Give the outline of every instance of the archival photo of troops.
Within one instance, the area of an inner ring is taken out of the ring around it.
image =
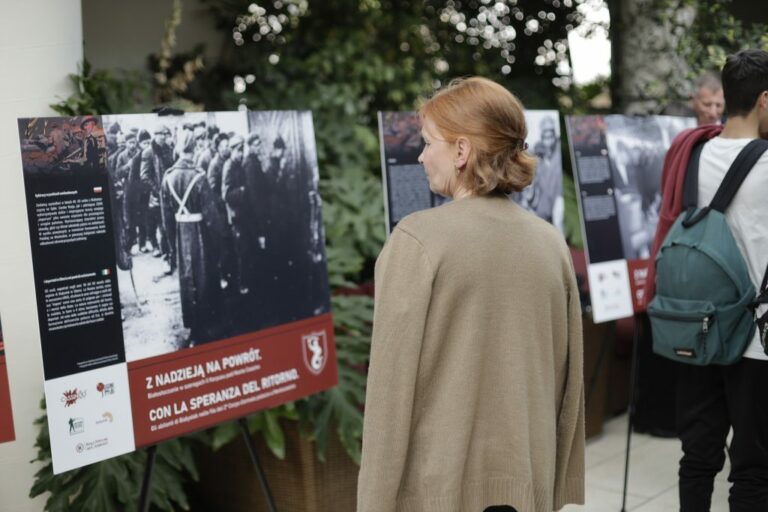
[[[232,230],[241,240],[236,246],[238,266],[247,286],[253,287],[258,307],[274,324],[306,318],[329,312],[330,308],[321,211],[322,203],[318,189],[319,176],[312,116],[310,112],[286,111],[249,111],[249,134],[245,140],[245,150],[238,166],[236,157],[223,171],[222,189]],[[242,221],[250,217],[252,222]]]
[[[272,113],[263,119],[241,112],[190,113],[179,116],[121,115],[103,117],[106,143],[125,348],[127,361],[146,358],[311,316],[330,310],[324,256],[324,243],[317,191],[317,168],[311,117],[289,112]],[[277,122],[285,118],[296,122]]]
[[[521,192],[512,194],[511,198],[525,208],[551,223],[563,232],[564,204],[562,181],[562,158],[559,115],[558,111],[530,110],[525,112],[528,135],[526,139],[529,151],[537,157],[538,162],[533,183]]]
[[[656,229],[661,201],[660,185],[664,156],[673,138],[683,129],[695,126],[695,119],[665,116],[632,117],[617,115],[605,116],[606,130],[605,136],[621,237],[624,258],[629,260],[649,258],[650,248]]]
[[[36,118],[20,119],[18,123],[24,173],[32,175],[65,172],[72,174],[86,174],[96,172],[103,168],[107,153],[104,132],[98,117],[90,116],[76,116],[67,118]]]

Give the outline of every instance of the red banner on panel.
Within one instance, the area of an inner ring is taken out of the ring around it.
[[[15,438],[9,385],[7,372],[6,359],[4,353],[4,345],[2,341],[2,335],[0,331],[0,443],[14,440]]]
[[[129,363],[128,368],[136,447],[141,447],[201,429],[324,390],[337,384],[337,374],[331,314],[320,316],[186,350],[183,354],[175,353]]]

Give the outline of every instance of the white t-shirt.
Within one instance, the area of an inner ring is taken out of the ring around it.
[[[725,213],[725,217],[737,244],[747,264],[750,276],[756,290],[759,290],[768,262],[768,150],[760,158],[748,175]],[[699,169],[698,196],[698,206],[702,207],[710,203],[733,161],[751,139],[728,139],[716,137],[705,144],[701,154]],[[742,357],[763,360],[767,360],[757,332]],[[760,316],[768,307],[763,306],[757,310]]]

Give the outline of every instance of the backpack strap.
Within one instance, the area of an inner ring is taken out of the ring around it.
[[[696,209],[698,197],[698,176],[700,156],[706,141],[705,139],[695,144],[690,155],[685,175],[683,191],[683,208],[687,210],[691,208]]]
[[[768,141],[761,139],[756,139],[751,141],[743,148],[730,167],[720,186],[714,196],[709,206],[712,209],[724,213],[735,196],[744,180],[755,164],[766,150],[768,150]]]
[[[694,196],[693,191],[688,188],[691,174],[691,163],[696,155],[695,170],[695,185],[698,189],[698,165],[702,146],[694,148],[687,172],[684,190],[684,204],[687,208],[687,214],[683,221],[683,226],[687,228],[695,224],[705,217],[711,209],[724,213],[737,193],[742,183],[757,161],[768,148],[768,141],[761,139],[753,139],[739,153],[732,163],[709,205],[704,207],[695,214],[696,208],[696,202],[687,202]],[[693,189],[693,183],[689,187]]]

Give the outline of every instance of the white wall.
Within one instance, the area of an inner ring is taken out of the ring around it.
[[[43,378],[29,241],[16,118],[43,115],[55,115],[47,105],[71,94],[67,75],[75,72],[82,57],[81,0],[0,0],[0,66],[3,76],[0,82],[0,312],[5,340],[16,441],[0,444],[0,508],[3,512],[38,511],[43,509],[45,499],[30,500],[28,496],[39,464],[30,464],[36,453],[34,447],[36,431],[32,423],[41,413],[38,405],[43,393]]]

